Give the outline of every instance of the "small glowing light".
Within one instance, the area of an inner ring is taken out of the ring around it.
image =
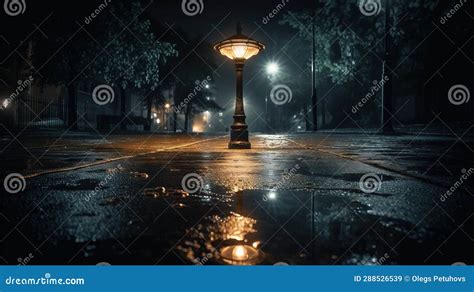
[[[277,63],[272,62],[268,64],[267,63],[266,69],[267,73],[271,75],[274,75],[278,73],[279,71],[279,67]]]
[[[258,246],[259,246],[261,242],[259,241],[255,241],[257,242],[253,242],[252,245],[254,248],[258,248]]]
[[[205,114],[208,115],[209,115],[210,112],[209,111],[205,111]]]
[[[207,97],[208,102],[210,99],[210,97]]]
[[[156,118],[157,118],[157,113],[153,113],[153,117]]]
[[[276,199],[276,193],[272,191],[268,194],[268,198],[272,200]]]
[[[161,122],[161,121],[158,117],[156,120],[157,125],[158,124],[162,123]]]
[[[303,127],[299,126],[296,128],[300,129]]]
[[[209,124],[209,128],[213,127],[211,126],[213,125]]]
[[[219,116],[222,117],[223,117],[223,113],[221,112],[219,112]]]
[[[238,245],[234,247],[232,253],[232,257],[237,260],[244,260],[248,258],[248,253],[244,245]]]
[[[7,108],[9,104],[9,100],[7,99],[5,99],[2,104],[4,106],[2,107],[6,109]]]
[[[204,115],[203,118],[204,121],[207,121],[207,116]]]
[[[170,104],[168,103],[166,103],[165,106],[165,108],[170,108]]]
[[[206,84],[205,87],[207,89],[211,88],[210,87],[209,84]]]

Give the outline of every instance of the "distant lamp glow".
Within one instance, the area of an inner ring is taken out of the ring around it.
[[[219,117],[223,117],[223,113],[221,112],[219,112]]]
[[[153,117],[156,118],[157,118],[157,113],[153,113]]]
[[[211,88],[210,87],[209,84],[206,84],[205,87],[207,89]]]
[[[158,117],[156,120],[157,125],[158,124],[162,123],[161,122],[161,121]]]
[[[279,71],[280,70],[278,64],[274,62],[272,62],[267,64],[266,69],[267,74],[272,75],[276,75]]]
[[[165,108],[170,108],[170,104],[168,103],[166,103],[165,106]]]

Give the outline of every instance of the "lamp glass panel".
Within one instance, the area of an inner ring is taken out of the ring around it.
[[[245,58],[245,57],[247,53],[247,45],[243,44],[234,44],[236,45],[232,45],[233,55],[234,53],[234,58],[236,58],[240,59]]]
[[[222,55],[226,56],[231,59],[248,59],[253,56],[258,54],[259,52],[259,48],[255,46],[242,42],[243,43],[239,43],[229,44],[220,48],[219,50]]]

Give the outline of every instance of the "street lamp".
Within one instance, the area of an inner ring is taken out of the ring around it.
[[[213,48],[218,51],[223,55],[234,61],[236,73],[236,97],[234,119],[233,125],[231,127],[231,132],[229,145],[229,149],[250,149],[251,147],[248,136],[248,127],[245,122],[246,117],[245,115],[243,101],[243,69],[245,60],[246,60],[256,55],[266,47],[263,44],[248,37],[242,34],[242,29],[239,23],[237,26],[237,34],[216,44]]]

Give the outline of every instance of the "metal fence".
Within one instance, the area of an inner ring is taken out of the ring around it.
[[[35,96],[27,95],[22,95],[17,98],[16,105],[15,126],[22,127],[28,126],[33,127],[64,127],[67,115],[67,109],[65,99],[61,97]]]

